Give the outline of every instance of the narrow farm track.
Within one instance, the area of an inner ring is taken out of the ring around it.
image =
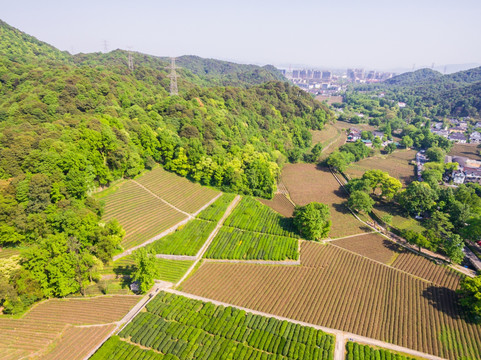
[[[183,220],[159,234],[151,238],[139,245],[133,247],[113,257],[113,261],[115,261],[126,256],[131,255],[134,251],[138,249],[146,246],[170,234],[174,232],[180,227],[184,225],[192,219],[188,217]]]
[[[194,295],[171,289],[164,289],[164,291],[170,293],[205,302],[210,302],[217,306],[232,307],[250,313],[267,317],[271,317],[283,321],[287,321],[304,326],[308,326],[325,332],[329,334],[335,335],[337,340],[336,345],[336,350],[334,355],[334,359],[344,359],[345,350],[344,346],[340,346],[340,344],[344,344],[347,338],[351,339],[354,341],[373,346],[381,347],[386,349],[404,353],[422,358],[436,360],[442,360],[442,358],[432,355],[424,353],[407,348],[378,340],[373,339],[342,331],[313,324],[284,317],[239,306]]]
[[[227,263],[248,264],[269,265],[275,265],[292,266],[301,265],[301,260],[289,260],[281,261],[259,260],[238,260],[218,259],[205,259],[204,262],[209,263],[207,262],[218,263]]]
[[[88,360],[110,337],[119,332],[133,320],[151,300],[155,298],[154,294],[157,294],[160,290],[164,290],[173,284],[166,282],[157,282],[152,289],[120,320],[112,331],[103,337],[83,358],[83,360]]]
[[[239,202],[241,198],[238,194],[233,200],[226,210],[222,218],[218,222],[216,227],[211,233],[206,241],[202,247],[196,255],[196,260],[183,276],[177,283],[176,286],[180,285],[190,274],[195,268],[204,255],[214,238],[217,234],[219,230],[222,226],[224,222]]]

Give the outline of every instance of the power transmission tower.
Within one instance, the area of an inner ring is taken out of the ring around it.
[[[132,52],[132,46],[128,46],[128,69],[131,71],[135,70],[134,69],[133,59]]]
[[[170,94],[171,96],[176,95],[178,95],[177,76],[176,69],[180,69],[175,65],[175,57],[171,57],[171,65],[165,69],[170,69],[171,71],[169,75],[170,80]]]
[[[104,53],[107,53],[108,51],[108,44],[107,40],[104,40],[103,45],[104,49]]]

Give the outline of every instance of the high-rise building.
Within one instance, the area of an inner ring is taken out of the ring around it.
[[[292,73],[292,78],[297,79],[299,78],[299,70],[293,70]]]
[[[305,70],[301,70],[299,73],[299,77],[302,79],[306,79],[307,77],[307,71]]]
[[[354,70],[352,69],[347,69],[347,78],[352,81],[355,81],[356,79],[356,75]]]
[[[332,74],[330,71],[323,71],[322,74],[322,80],[331,80]]]
[[[313,74],[313,78],[316,79],[321,79],[321,76],[322,72],[320,71],[314,71]]]

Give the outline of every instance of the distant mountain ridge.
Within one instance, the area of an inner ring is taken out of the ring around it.
[[[477,117],[481,116],[481,67],[474,68],[446,75],[430,69],[422,69],[412,72],[405,73],[394,77],[385,81],[376,88],[393,91],[397,100],[406,102],[414,106],[418,104],[429,104],[428,106],[435,115],[448,116],[468,116]]]
[[[127,61],[128,57],[128,51],[119,49],[106,53],[100,53],[78,54],[72,55],[21,31],[0,20],[0,35],[2,39],[0,43],[0,55],[15,63],[25,63],[33,60],[43,62],[48,61],[53,62],[92,66],[113,66],[117,68],[117,72],[128,73]],[[207,59],[192,55],[185,55],[177,58],[177,65],[181,68],[179,72],[186,75],[188,81],[201,86],[244,86],[256,85],[271,81],[287,81],[280,71],[271,65],[262,66],[241,64],[213,59]],[[134,65],[153,70],[161,71],[167,74],[168,70],[166,68],[170,63],[170,58],[133,52]]]

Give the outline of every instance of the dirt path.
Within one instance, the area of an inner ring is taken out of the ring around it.
[[[131,254],[136,250],[154,242],[174,232],[180,227],[184,225],[191,220],[193,219],[188,217],[176,224],[170,228],[155,236],[149,239],[143,243],[134,247],[131,248],[113,257],[113,261],[115,261],[123,257],[127,256]]]
[[[183,261],[187,260],[189,261],[193,261],[197,259],[196,256],[183,255],[179,255],[161,254],[156,254],[155,257],[160,259],[175,260],[179,260]]]
[[[196,255],[196,259],[195,261],[180,280],[176,283],[176,287],[180,285],[190,274],[195,268],[207,250],[209,246],[221,227],[225,220],[230,214],[235,207],[239,202],[241,197],[238,194],[233,200],[226,210],[222,218],[218,222],[216,227],[211,233],[204,244],[201,248]]]
[[[345,347],[346,343],[346,339],[344,335],[342,334],[336,334],[336,340],[334,354],[334,359],[332,360],[345,360],[345,355],[346,351]]]
[[[238,260],[218,259],[205,259],[204,262],[221,263],[227,263],[248,264],[269,265],[275,265],[292,266],[301,265],[301,263],[300,259],[298,260],[287,260],[281,261],[259,260]]]
[[[357,237],[365,235],[367,235],[372,234],[377,232],[375,231],[371,231],[373,232],[365,232],[357,234],[345,236],[344,237],[334,238],[323,239],[322,241],[324,242],[328,242],[345,239],[348,238]]]
[[[335,329],[325,327],[291,319],[242,307],[202,297],[171,289],[165,289],[164,291],[170,293],[205,302],[210,302],[217,306],[232,307],[257,315],[275,318],[282,321],[287,321],[304,326],[308,326],[336,336],[336,343],[334,359],[344,359],[345,348],[344,344],[346,339],[368,345],[380,347],[390,350],[428,359],[437,360],[442,360],[442,358],[403,347],[389,343],[374,339],[365,337]]]
[[[121,320],[115,323],[116,327],[94,348],[82,359],[87,360],[111,337],[119,332],[134,319],[137,314],[151,301],[160,290],[165,290],[173,284],[166,282],[156,282],[152,288]]]

